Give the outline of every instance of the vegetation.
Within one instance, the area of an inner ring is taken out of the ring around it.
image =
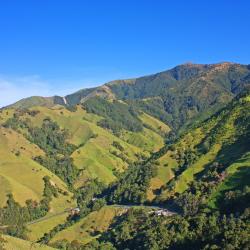
[[[6,242],[0,233],[0,250],[5,250],[4,243]]]
[[[226,63],[211,65],[187,64],[178,66],[172,69],[153,75],[134,79],[132,84],[125,81],[121,81],[113,82],[108,85],[117,98],[126,102],[163,121],[177,131],[184,125],[192,124],[208,117],[229,102],[235,94],[238,94],[248,83],[247,77],[249,74],[249,67],[235,64]]]
[[[67,131],[61,130],[60,129],[57,123],[52,121],[50,118],[44,119],[44,120],[41,128],[37,127],[31,127],[29,128],[30,138],[31,141],[36,144],[45,151],[48,155],[51,154],[56,154],[69,155],[74,151],[75,147],[75,146],[66,142],[66,140],[68,137]]]
[[[98,180],[94,180],[79,190],[76,191],[75,194],[77,201],[78,208],[80,208],[80,212],[77,214],[69,215],[66,222],[62,224],[60,224],[53,228],[49,233],[45,233],[39,240],[40,244],[41,243],[47,244],[55,235],[64,230],[70,227],[79,221],[80,219],[85,217],[92,212],[100,210],[102,207],[106,205],[106,203],[104,199],[98,199],[94,198],[97,197],[102,191],[104,187],[102,183],[101,184]]]
[[[93,241],[109,228],[110,225],[115,217],[120,215],[126,211],[122,208],[120,208],[109,206],[103,206],[100,210],[92,212],[83,218],[73,225],[63,230],[56,234],[54,238],[50,241],[50,245],[55,247],[62,242],[66,239],[68,244],[73,241],[78,241],[78,244],[85,245]]]
[[[106,234],[104,234],[101,240],[111,242],[116,249],[201,249],[246,249],[249,245],[249,237],[246,236],[249,234],[249,211],[247,210],[239,216],[232,215],[228,217],[215,213],[211,214],[199,213],[194,216],[188,217],[174,216],[176,217],[165,217],[165,218],[149,214],[143,211],[131,210],[121,218],[117,218],[117,219]]]
[[[137,111],[134,110],[132,106],[129,106],[118,101],[108,102],[110,101],[97,97],[88,99],[83,105],[85,109],[89,112],[94,113],[103,117],[105,117],[99,123],[100,126],[111,130],[116,134],[120,132],[121,129],[125,129],[130,131],[137,132],[142,130],[142,124],[137,116]]]
[[[27,229],[25,225],[27,221],[28,222],[45,216],[49,209],[49,204],[53,196],[56,197],[58,196],[58,192],[57,188],[52,185],[48,176],[44,176],[44,189],[43,198],[39,204],[35,201],[29,200],[26,201],[26,206],[22,207],[20,204],[15,201],[12,194],[9,194],[6,206],[0,209],[0,224],[5,226],[2,230],[9,235],[22,238],[26,238]]]
[[[6,235],[4,235],[3,239],[5,240],[4,247],[5,250],[12,249],[25,250],[29,249],[38,250],[52,250],[55,249],[48,246],[40,244],[39,244],[29,241],[21,239]]]
[[[149,185],[150,179],[154,177],[156,173],[155,166],[150,162],[146,164],[130,166],[130,168],[123,174],[120,177],[117,181],[110,189],[108,196],[108,201],[112,203],[131,204],[129,203],[136,204],[140,204],[146,202],[146,192]]]
[[[41,128],[35,127],[36,128],[30,127],[29,130],[30,136],[30,140],[34,143],[38,145],[46,152],[46,156],[40,156],[33,158],[39,163],[47,168],[65,181],[68,185],[72,185],[77,176],[78,171],[74,165],[72,160],[70,157],[71,153],[77,148],[75,146],[66,142],[67,132],[60,130],[59,126],[49,118],[44,120]]]
[[[248,84],[249,74],[249,66],[224,63],[215,65],[182,65],[171,70],[150,76],[126,81],[116,81],[99,88],[80,91],[63,99],[58,96],[52,99],[34,98],[17,103],[18,109],[8,109],[0,112],[0,149],[0,181],[1,185],[0,196],[3,206],[0,210],[0,225],[7,225],[1,228],[4,234],[27,239],[33,239],[60,249],[233,249],[245,249],[249,248],[250,162],[250,116],[250,91],[242,90]],[[175,211],[173,216],[160,215],[146,208],[149,203]],[[47,216],[49,226],[45,229],[37,224],[35,236],[33,227],[28,226],[31,232],[27,230],[26,223]],[[52,223],[49,217],[63,211],[67,208],[77,206],[81,211],[76,213],[64,214],[63,218]],[[229,102],[237,92],[241,92],[233,101]],[[41,105],[34,108],[29,108],[32,103]],[[144,204],[134,209],[129,207]],[[70,189],[75,196],[68,195]],[[112,204],[120,204],[119,209]],[[217,112],[222,106],[229,104]]]

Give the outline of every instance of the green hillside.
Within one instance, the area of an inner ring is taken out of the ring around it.
[[[24,112],[18,119],[22,121],[26,121],[34,127],[40,127],[45,119],[49,117],[59,125],[61,129],[67,130],[68,136],[68,141],[76,146],[77,148],[72,154],[72,156],[74,163],[79,169],[84,170],[83,180],[89,177],[92,178],[99,178],[106,183],[112,182],[115,178],[113,171],[122,171],[127,167],[129,163],[139,159],[140,155],[146,155],[159,149],[164,145],[164,136],[169,130],[168,126],[163,124],[154,118],[147,115],[147,121],[140,122],[146,126],[140,131],[133,132],[122,130],[120,135],[115,135],[110,131],[99,126],[97,122],[104,118],[97,115],[87,112],[79,106],[74,112],[70,111],[62,106],[56,106],[52,108],[42,107],[32,108],[31,111]],[[121,145],[121,149],[112,145],[115,143]],[[160,131],[159,124],[161,124],[163,131]],[[33,111],[36,115],[29,115]],[[24,129],[22,133],[26,133]],[[10,110],[4,112],[10,112]]]
[[[0,233],[4,233],[9,248],[20,249],[31,247],[31,241],[61,249],[129,249],[174,249],[186,249],[191,246],[195,249],[245,249],[249,223],[250,147],[250,92],[248,88],[250,72],[249,66],[229,63],[220,63],[209,65],[185,64],[157,74],[134,79],[113,81],[97,88],[85,89],[64,97],[31,97],[0,110]],[[174,213],[159,215],[154,210],[173,211]]]
[[[166,146],[156,153],[145,163],[138,166],[125,173],[114,187],[111,197],[111,201],[116,202],[144,202],[148,200],[162,203],[173,199],[189,192],[190,188],[194,188],[202,194],[206,185],[207,187],[207,201],[212,204],[216,203],[216,199],[222,195],[225,190],[240,188],[250,184],[247,177],[249,173],[249,154],[250,112],[249,91],[246,91],[234,100],[223,109],[199,125],[192,128],[181,136],[175,143]],[[144,196],[146,191],[146,197]]]
[[[125,210],[121,208],[108,207],[104,207],[97,211],[93,212],[72,226],[58,233],[51,241],[52,245],[57,245],[59,241],[65,240],[65,239],[70,242],[74,240],[78,240],[80,242],[84,244],[86,244],[90,242],[94,239],[98,237],[102,233],[106,231],[112,222],[113,218],[120,215],[124,213],[126,211]]]
[[[33,97],[22,100],[12,106],[16,108],[27,108],[37,106],[52,106],[58,104],[68,106],[73,106],[77,104],[88,102],[92,102],[92,99],[98,97],[104,100],[122,100],[128,104],[145,112],[166,123],[176,130],[182,127],[184,128],[198,120],[204,120],[229,102],[236,95],[249,84],[249,76],[250,74],[249,65],[243,65],[225,62],[216,64],[191,64],[191,63],[180,65],[172,69],[155,74],[138,78],[125,80],[116,80],[96,88],[84,89],[63,97],[56,96],[51,98]],[[106,120],[106,126],[108,121]]]
[[[238,98],[231,103],[224,109],[203,123],[199,127],[192,130],[181,138],[174,146],[175,152],[171,158],[176,161],[176,164],[169,163],[167,167],[170,168],[175,174],[171,182],[166,186],[166,190],[168,190],[168,186],[174,192],[181,193],[186,190],[193,181],[198,181],[206,174],[210,167],[219,165],[219,175],[223,173],[223,177],[216,192],[217,195],[224,189],[231,187],[232,189],[237,187],[240,185],[248,185],[249,183],[240,179],[234,179],[232,175],[240,176],[240,171],[245,171],[246,175],[248,173],[249,161],[248,155],[250,150],[249,143],[250,105],[249,98],[249,94],[245,94],[245,96]],[[163,157],[159,159],[161,164],[168,163],[168,159]],[[159,168],[167,168],[164,166],[160,165]],[[168,193],[168,191],[163,191],[163,197],[164,193]],[[241,170],[243,166],[246,170]],[[213,199],[215,199],[215,195],[213,194]]]
[[[154,204],[175,211],[177,215],[171,216],[150,214],[143,209],[139,211],[131,209],[123,215],[116,217],[108,230],[101,235],[99,242],[111,242],[114,249],[122,249],[126,247],[130,249],[247,249],[249,245],[249,236],[250,176],[250,91],[244,91],[224,108],[203,122],[185,132],[181,137],[161,149],[146,161],[126,171],[107,193],[107,199],[110,203],[131,204]]]
[[[51,182],[60,193],[54,197],[49,198],[48,211],[42,213],[43,220],[25,227],[29,230],[24,233],[23,228],[21,234],[14,232],[13,236],[24,237],[33,241],[37,241],[59,225],[67,223],[68,212],[61,214],[64,210],[76,206],[77,200],[73,198],[72,189],[83,187],[96,178],[104,184],[108,184],[116,180],[118,174],[124,171],[133,162],[149,156],[152,152],[156,151],[164,145],[164,137],[170,131],[169,127],[151,116],[142,114],[136,118],[142,127],[140,131],[130,131],[121,129],[119,135],[106,128],[101,127],[98,122],[105,117],[89,112],[79,105],[72,110],[61,105],[47,106],[42,105],[27,109],[16,109],[10,108],[2,110],[0,114],[0,152],[4,157],[0,157],[0,180],[2,188],[0,192],[1,207],[5,205],[9,194],[13,194],[13,200],[19,204],[16,209],[25,210],[29,199],[39,204],[43,202],[46,188],[43,177],[48,176]],[[7,217],[1,224],[12,223]],[[26,223],[25,219],[20,225],[21,229]],[[134,137],[138,138],[132,141]]]
[[[39,244],[33,242],[27,241],[17,238],[12,237],[10,236],[4,235],[3,238],[6,242],[4,244],[4,248],[10,250],[25,250],[29,249],[42,250],[52,250],[56,248],[49,247],[45,245]]]

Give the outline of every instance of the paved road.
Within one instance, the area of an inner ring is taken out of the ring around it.
[[[146,208],[154,210],[162,210],[168,213],[170,215],[168,216],[173,215],[177,213],[170,211],[163,207],[158,206],[142,205],[128,205],[116,204],[112,204],[107,206],[114,207],[127,209],[132,208]],[[30,222],[26,223],[27,227],[29,225],[35,224],[42,221],[51,219],[52,218],[61,215],[65,213],[67,213],[73,209],[76,209],[74,208],[68,208],[63,211],[50,216],[44,217]]]
[[[39,222],[51,219],[51,218],[56,217],[63,214],[68,213],[68,211],[64,210],[65,211],[54,214],[50,216],[40,218],[36,220],[26,223],[27,226],[38,223]]]
[[[163,207],[158,206],[142,205],[131,205],[113,204],[107,206],[114,207],[127,209],[132,208],[146,208],[158,211],[161,210],[167,212],[169,217],[170,216],[176,214],[176,212],[174,212],[170,211]],[[27,226],[38,223],[42,221],[48,220],[54,217],[56,217],[64,214],[67,213],[73,209],[77,209],[75,208],[68,208],[61,212],[45,217],[40,218],[36,220],[31,221],[25,224],[27,225]],[[10,227],[7,225],[2,225],[4,226],[0,226],[0,228],[5,228]]]

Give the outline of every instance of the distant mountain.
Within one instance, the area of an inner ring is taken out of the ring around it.
[[[151,75],[127,80],[116,80],[95,88],[84,89],[63,97],[56,96],[47,98],[39,97],[32,97],[21,100],[10,106],[17,108],[26,108],[34,106],[52,106],[58,104],[66,106],[71,106],[83,103],[92,98],[99,97],[110,100],[122,100],[168,124],[176,130],[183,126],[193,122],[196,118],[204,119],[226,104],[246,86],[250,84],[250,66],[226,62],[215,64],[183,64],[172,69]]]

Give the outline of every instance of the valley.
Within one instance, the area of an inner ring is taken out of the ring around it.
[[[250,139],[250,98],[249,86],[250,66],[230,63],[207,64],[184,64],[169,70],[152,75],[128,80],[117,80],[92,89],[85,89],[63,97],[29,97],[0,110],[0,229],[1,237],[14,247],[21,249],[34,245],[34,249],[125,249],[125,245],[132,249],[155,249],[157,243],[160,249],[184,249],[191,246],[195,249],[219,249],[233,246],[237,249],[247,249],[249,242],[246,236],[249,232]]]

